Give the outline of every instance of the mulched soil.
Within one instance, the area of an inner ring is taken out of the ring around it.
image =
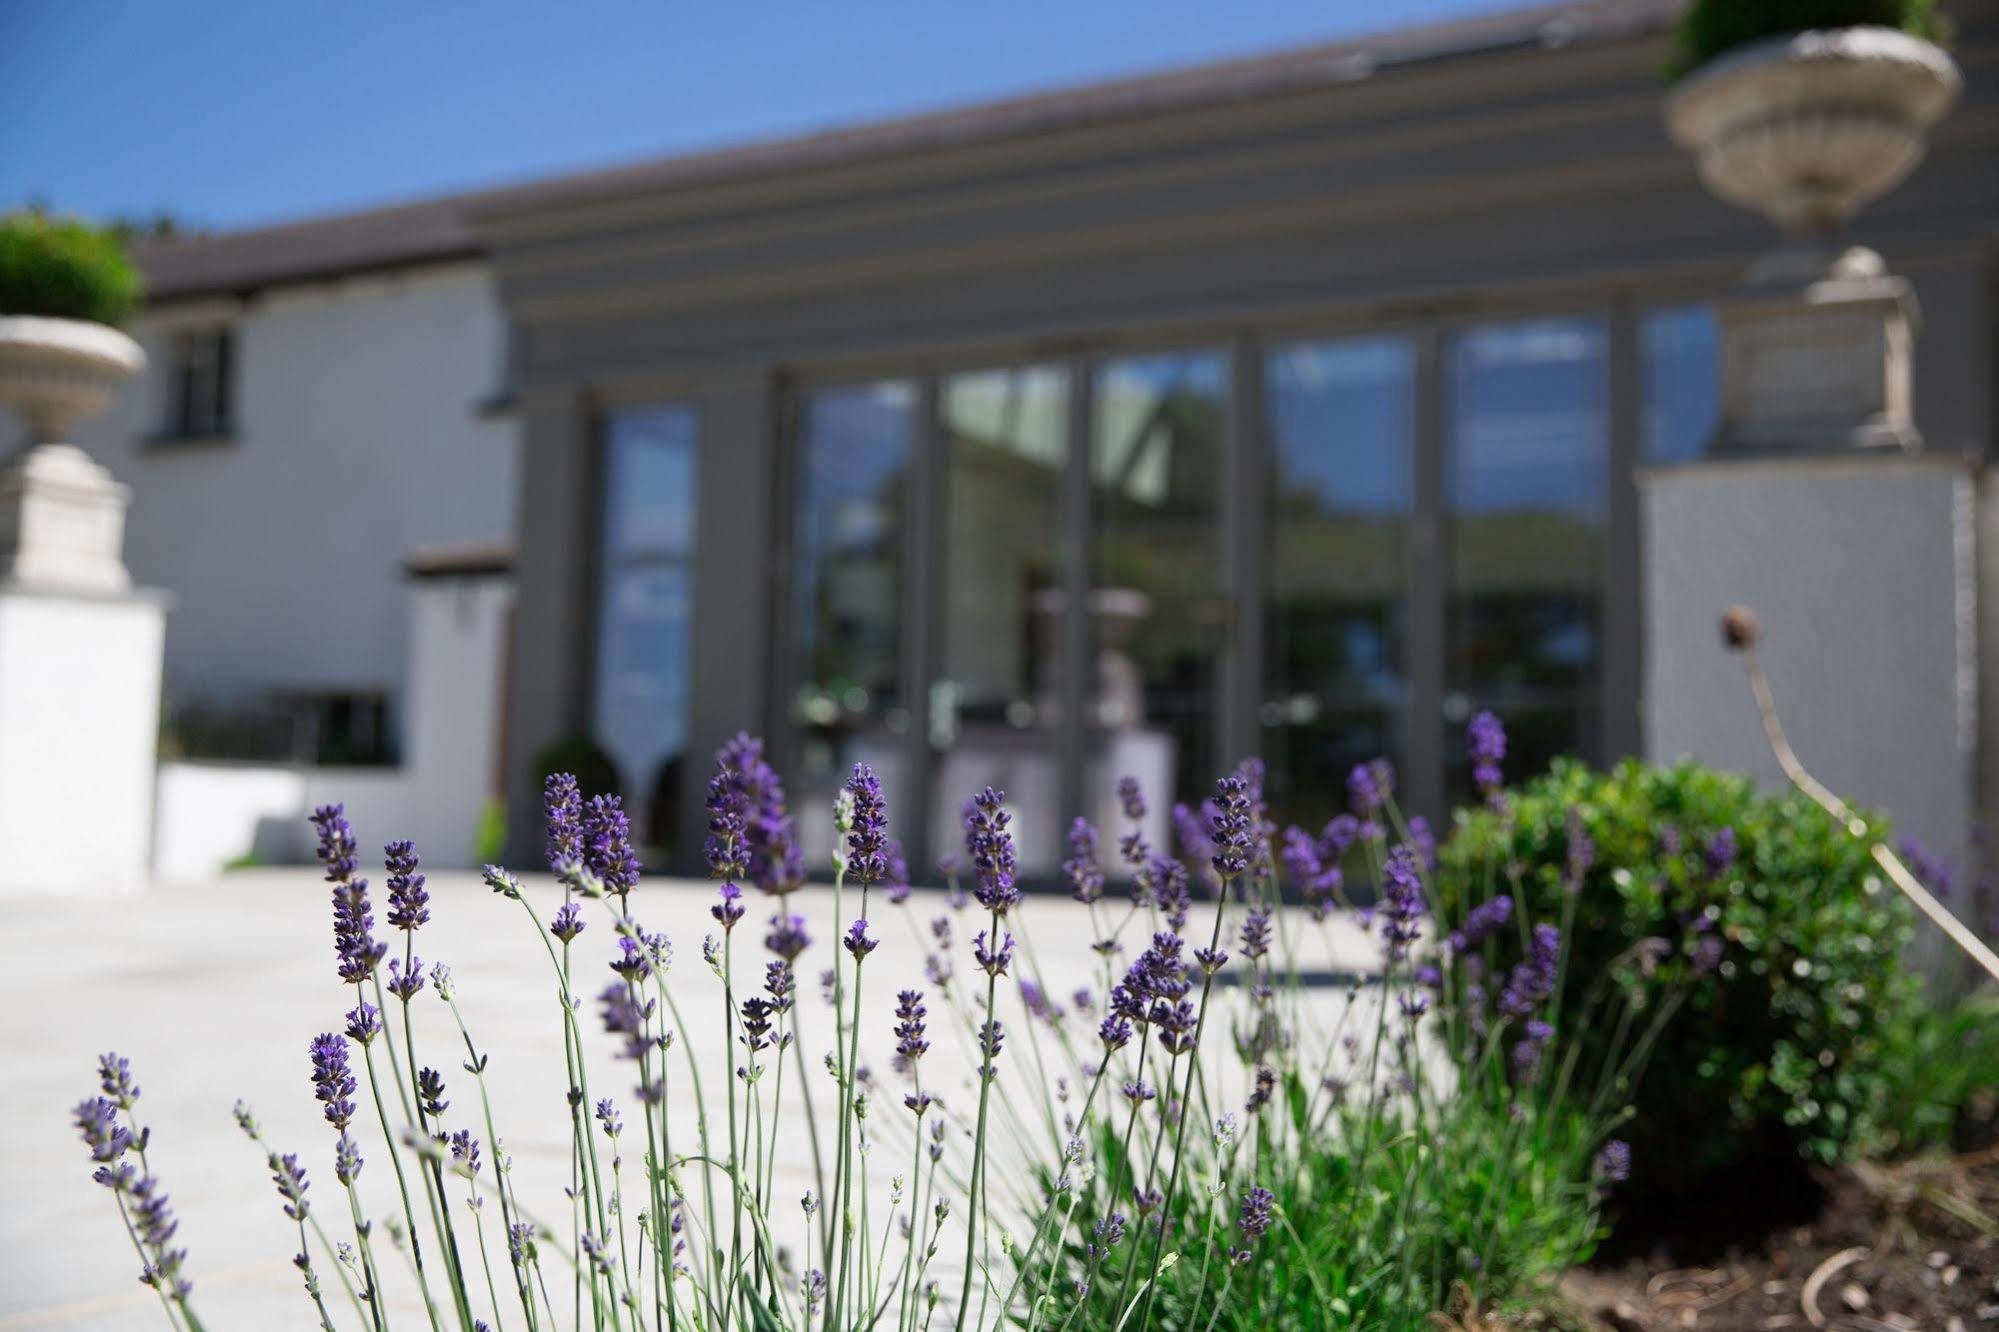
[[[1679,1263],[1660,1252],[1570,1274],[1563,1291],[1578,1310],[1612,1332],[1786,1332],[1999,1332],[1999,1148],[1952,1159],[1855,1168],[1822,1178],[1823,1204],[1809,1223],[1778,1228],[1757,1242],[1733,1246],[1708,1263]]]

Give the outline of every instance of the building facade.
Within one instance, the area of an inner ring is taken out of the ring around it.
[[[1718,412],[1714,303],[1774,241],[1764,222],[1708,197],[1658,121],[1670,0],[1588,1],[533,185],[438,204],[464,249],[387,276],[373,309],[412,328],[368,332],[341,278],[299,309],[341,348],[287,389],[299,417],[369,422],[346,375],[349,352],[420,373],[436,404],[437,483],[481,487],[460,528],[361,538],[386,511],[440,522],[446,503],[385,501],[418,446],[411,429],[380,421],[345,434],[382,472],[353,472],[318,428],[285,433],[292,461],[258,493],[295,496],[283,524],[321,523],[300,567],[263,585],[296,619],[236,617],[169,651],[169,675],[225,677],[228,643],[264,638],[335,679],[375,678],[342,657],[364,638],[311,602],[357,577],[344,555],[505,531],[518,550],[504,740],[512,848],[535,857],[538,768],[552,746],[587,737],[605,749],[658,861],[689,868],[698,858],[705,756],[739,728],[768,735],[801,808],[822,805],[853,761],[875,764],[915,867],[954,847],[960,800],[988,782],[1011,792],[1028,872],[1053,871],[1068,813],[1107,818],[1119,774],[1189,797],[1242,754],[1263,754],[1281,817],[1324,817],[1353,761],[1388,754],[1411,808],[1436,814],[1467,787],[1456,731],[1476,707],[1505,716],[1518,772],[1558,755],[1669,757],[1704,744],[1650,727],[1642,479],[1701,461]],[[1966,95],[1913,178],[1862,216],[1855,233],[1913,282],[1924,310],[1914,392],[1927,455],[1981,480],[1995,444],[1995,335],[1999,319],[1999,2],[1954,3]],[[217,510],[174,499],[168,459],[116,451],[130,420],[90,442],[135,488],[133,571],[183,594],[171,561],[224,559],[185,534]],[[1989,706],[1924,789],[1848,782],[1951,855],[1969,845],[1968,811],[1991,806]],[[415,231],[361,218],[324,223],[363,252]],[[472,411],[504,364],[510,416],[498,426]],[[1805,629],[1780,648],[1802,670],[1836,644]],[[347,522],[314,511],[332,489],[358,505]],[[1713,609],[1666,633],[1711,635]]]

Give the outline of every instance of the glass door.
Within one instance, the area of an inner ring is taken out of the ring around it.
[[[1137,776],[1149,796],[1152,844],[1167,845],[1167,813],[1175,799],[1197,804],[1209,790],[1225,756],[1220,753],[1221,675],[1231,625],[1224,573],[1222,523],[1229,408],[1230,357],[1220,351],[1202,351],[1110,360],[1095,375],[1090,459],[1089,585],[1085,607],[1088,646],[1085,713],[1084,812],[1101,828],[1120,826],[1113,786],[1123,775]]]
[[[597,622],[593,731],[616,765],[623,796],[645,843],[669,852],[686,765],[697,491],[697,416],[691,408],[668,406],[621,410],[610,415],[605,426],[601,542],[602,573]]]
[[[823,867],[833,848],[830,811],[835,792],[857,761],[871,764],[893,800],[905,800],[910,713],[904,676],[904,591],[910,480],[918,423],[918,393],[909,381],[889,381],[812,391],[801,402],[797,447],[789,614],[790,716],[796,757],[789,775],[802,845],[812,864]]]
[[[962,846],[961,802],[988,784],[1007,792],[1022,874],[1053,874],[1062,860],[1061,688],[1058,650],[1064,600],[1061,540],[1062,489],[1068,453],[1069,376],[1057,367],[1020,367],[951,375],[938,386],[941,553],[935,676],[930,685],[926,731],[930,747],[929,848],[941,854]]]

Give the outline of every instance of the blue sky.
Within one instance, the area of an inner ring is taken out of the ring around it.
[[[243,0],[0,0],[0,209],[31,200],[98,217],[169,212],[197,225],[226,229],[816,129],[1511,7],[1511,0],[1026,0],[917,4],[870,0],[652,0],[648,3],[567,3],[563,0],[411,0],[402,4]]]

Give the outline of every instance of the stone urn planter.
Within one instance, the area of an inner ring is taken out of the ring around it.
[[[1836,235],[1858,209],[1902,182],[1922,159],[1929,130],[1953,107],[1962,82],[1951,56],[1930,41],[1887,27],[1860,26],[1801,32],[1758,40],[1714,56],[1681,79],[1665,96],[1664,119],[1672,138],[1694,156],[1700,178],[1716,197],[1767,216],[1785,232],[1784,243],[1750,267],[1738,292],[1720,304],[1723,420],[1716,450],[1761,453],[1860,446],[1912,451],[1921,445],[1911,412],[1912,351],[1919,320],[1913,292],[1872,250],[1838,245]]]
[[[0,405],[10,409],[26,423],[33,444],[63,440],[72,424],[108,408],[121,384],[144,368],[145,354],[133,339],[111,326],[87,321],[34,316],[0,315]]]
[[[145,357],[137,342],[115,328],[89,321],[35,316],[0,316],[0,405],[14,412],[27,427],[29,446],[0,468],[0,576],[20,585],[114,594],[131,586],[120,549],[128,490],[78,448],[62,440],[72,425],[109,407],[121,385],[144,367]]]

